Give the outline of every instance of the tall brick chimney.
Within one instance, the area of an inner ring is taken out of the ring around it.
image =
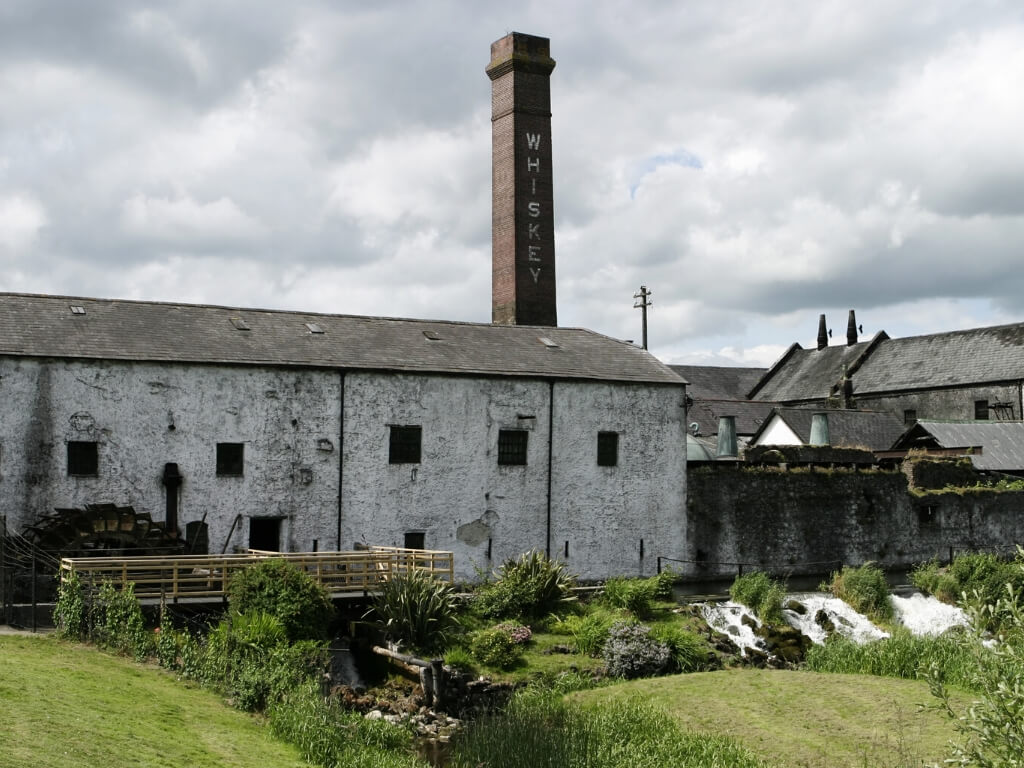
[[[491,44],[491,60],[486,71],[492,82],[492,322],[502,324],[557,326],[551,151],[550,75],[556,63],[550,56],[549,39],[514,32]]]

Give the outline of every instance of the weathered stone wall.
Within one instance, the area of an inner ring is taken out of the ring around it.
[[[264,517],[281,518],[281,546],[287,549],[309,550],[317,538],[321,549],[334,546],[337,512],[339,375],[328,371],[92,361],[64,361],[0,358],[0,499],[0,516],[6,516],[11,529],[17,531],[58,507],[72,507],[101,502],[129,505],[161,522],[165,514],[164,464],[175,461],[185,479],[180,489],[179,526],[206,518],[211,549],[248,545],[248,520]],[[67,464],[67,441],[97,442],[98,467],[96,476],[69,476]],[[244,466],[242,476],[216,475],[216,446],[220,441],[244,444]],[[233,521],[239,513],[243,520],[231,530]]]
[[[654,573],[657,556],[682,549],[684,531],[685,439],[681,388],[578,382],[350,373],[345,384],[345,454],[343,484],[342,547],[361,541],[401,546],[405,531],[423,532],[426,548],[454,551],[458,578],[472,580],[478,568],[486,571],[527,550],[548,548],[549,512],[551,552],[584,579]],[[388,424],[422,426],[422,462],[388,465]],[[502,429],[528,430],[527,464],[519,466],[497,464],[498,433]],[[619,434],[617,465],[597,466],[597,434],[604,430]]]
[[[839,563],[857,565],[873,560],[886,568],[906,568],[934,557],[948,558],[950,551],[993,549],[1008,553],[1016,542],[1024,542],[1024,492],[976,492],[912,495],[903,472],[805,471],[782,471],[733,467],[698,468],[689,474],[686,561],[685,574],[693,579],[735,576],[738,563],[780,574],[812,574],[830,571]]]
[[[126,504],[163,522],[167,495],[162,480],[165,463],[176,462],[182,476],[177,519],[179,530],[202,519],[207,525],[210,551],[247,547],[257,518],[279,519],[281,548],[290,552],[353,547],[356,542],[403,546],[406,532],[422,533],[426,548],[455,551],[457,576],[465,580],[527,550],[548,548],[585,579],[654,573],[658,556],[683,549],[685,473],[683,387],[490,377],[484,378],[262,367],[0,358],[0,515],[16,533],[59,507],[80,507],[90,503]],[[421,461],[389,464],[390,426],[421,426]],[[498,434],[504,428],[528,432],[526,465],[499,465],[497,459]],[[68,441],[97,443],[98,471],[85,477],[68,474]],[[240,475],[217,475],[217,443],[242,443],[245,462]],[[601,431],[619,435],[616,465],[597,466],[597,439]]]
[[[684,547],[685,519],[685,424],[682,388],[590,383],[555,384],[553,473],[552,478],[552,553],[564,559],[573,571],[590,580],[608,575],[649,576],[656,572],[658,555],[667,555]],[[616,466],[597,466],[597,433],[601,431],[618,433],[618,455]]]
[[[909,409],[916,410],[916,419],[975,419],[974,402],[980,400],[987,400],[989,404],[1006,403],[1013,407],[1012,419],[1022,419],[1021,402],[1022,391],[1017,383],[931,390],[900,394],[864,395],[855,392],[855,405],[859,408],[869,410],[887,410],[900,414]],[[989,418],[996,419],[998,414],[990,411]]]
[[[920,490],[940,490],[949,486],[969,487],[976,484],[978,477],[970,458],[926,458],[922,457],[904,461],[902,465],[903,472],[907,476],[910,487]]]

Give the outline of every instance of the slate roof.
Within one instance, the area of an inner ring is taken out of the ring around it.
[[[695,399],[687,413],[687,424],[697,423],[699,435],[717,435],[720,416],[734,416],[737,436],[751,435],[758,431],[762,424],[768,417],[775,403],[755,401],[733,400]]]
[[[676,373],[641,348],[585,329],[499,325],[296,312],[154,302],[0,293],[0,355],[141,361],[313,367],[481,375],[545,377],[680,385],[685,383]],[[316,324],[324,333],[312,333],[307,323]],[[74,314],[72,306],[84,308],[84,314]],[[545,337],[557,346],[546,345]]]
[[[854,378],[854,392],[863,394],[948,386],[960,386],[980,383],[1024,380],[1024,323],[886,340],[868,357]]]
[[[1024,471],[1024,421],[960,421],[954,422],[921,420],[901,436],[894,447],[900,449],[936,445],[942,448],[956,448],[981,447],[982,453],[970,456],[974,465],[978,470],[1006,471]]]
[[[870,341],[850,346],[830,346],[820,350],[808,350],[795,345],[770,369],[750,394],[751,398],[790,403],[821,401],[830,395],[831,388],[840,381],[845,370],[851,378],[853,396],[1024,380],[1024,323],[1005,325],[894,339],[881,332]]]
[[[812,417],[816,413],[828,413],[830,445],[837,447],[864,447],[874,451],[889,450],[904,432],[905,426],[902,420],[891,412],[842,409],[798,408],[774,408],[765,424],[776,414],[797,434],[804,444],[809,443]],[[751,438],[751,444],[756,444],[764,427]]]
[[[745,400],[748,392],[753,388],[768,369],[764,368],[754,368],[719,366],[683,365],[670,365],[671,368],[689,383],[688,392],[694,399],[735,400]]]
[[[851,346],[843,345],[828,346],[822,349],[804,349],[795,343],[780,360],[770,368],[761,381],[749,394],[752,399],[780,402],[820,401],[830,396],[832,387],[840,382],[845,371],[855,370],[860,359],[879,338],[857,343]],[[853,375],[855,386],[858,378]]]

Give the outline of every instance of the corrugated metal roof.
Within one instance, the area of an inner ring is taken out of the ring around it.
[[[585,329],[498,325],[339,315],[201,305],[0,293],[0,354],[20,356],[307,367],[582,379],[683,385],[676,373],[641,348]],[[71,306],[84,307],[85,314],[73,314]],[[541,337],[551,339],[557,346],[548,346]]]
[[[921,420],[905,434],[897,444],[901,447],[913,447],[923,432],[932,436],[941,448],[958,448],[981,447],[981,454],[970,456],[976,469],[998,471],[1024,471],[1024,421],[933,421]]]

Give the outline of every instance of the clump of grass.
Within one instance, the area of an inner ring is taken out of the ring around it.
[[[882,570],[870,561],[859,567],[844,566],[842,571],[834,572],[829,583],[823,588],[848,604],[858,612],[877,622],[892,622],[894,611],[890,597],[889,585]]]
[[[310,683],[293,689],[287,698],[271,706],[267,712],[271,732],[276,736],[297,746],[305,760],[312,764],[324,766],[356,766],[370,768],[426,768],[426,764],[413,757],[411,732],[382,720],[368,720],[357,713],[345,711],[334,701],[325,699],[320,692],[318,684]]]
[[[656,577],[651,579],[635,579],[617,577],[608,579],[605,584],[600,600],[611,607],[625,609],[638,618],[647,618],[650,614],[659,589],[659,584]]]
[[[588,656],[596,656],[600,655],[612,627],[620,618],[615,612],[598,607],[592,609],[583,615],[571,614],[553,623],[551,629],[560,634],[566,634],[572,637],[578,653]]]
[[[703,638],[696,634],[677,625],[656,625],[651,628],[651,636],[669,649],[670,659],[670,667],[672,671],[685,673],[703,671],[710,668],[709,662],[712,656],[709,652],[709,647]]]
[[[589,768],[619,768],[627,764],[632,768],[729,766],[735,768],[767,768],[767,764],[728,738],[687,732],[668,715],[635,699],[611,702],[585,708],[547,692],[530,689],[514,696],[501,716],[482,718],[472,723],[457,744],[450,765],[454,768],[474,768],[484,765],[494,768],[562,768],[585,765]]]
[[[971,689],[975,687],[981,657],[974,647],[956,632],[948,632],[937,637],[915,636],[904,628],[898,628],[891,637],[860,645],[850,639],[838,634],[831,636],[824,645],[817,645],[808,650],[804,661],[808,669],[818,672],[861,674],[908,679],[926,679],[934,665],[942,670],[945,682],[958,688]]]
[[[941,601],[951,604],[956,604],[960,596],[960,586],[955,578],[950,575],[935,559],[917,566],[912,570],[909,576],[910,582],[924,593],[932,595]]]
[[[782,604],[785,594],[785,585],[762,571],[754,571],[737,576],[730,588],[730,596],[732,600],[749,608],[764,623],[775,624],[783,622]]]

